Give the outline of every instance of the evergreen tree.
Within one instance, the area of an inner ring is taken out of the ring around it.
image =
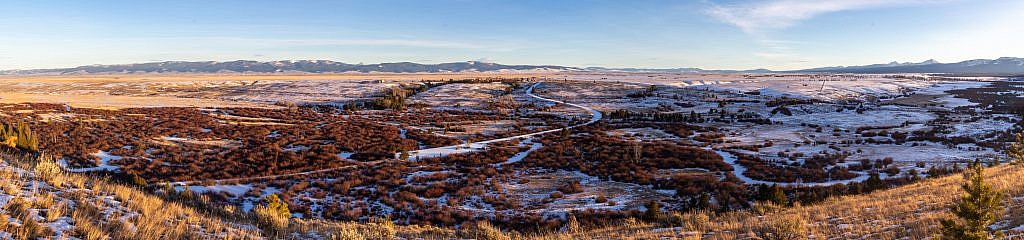
[[[645,206],[647,208],[644,214],[644,215],[648,220],[655,221],[660,218],[661,214],[661,207],[659,202],[653,200],[648,202]]]
[[[403,147],[401,151],[400,152],[399,156],[399,160],[408,160],[410,157],[410,152]]]
[[[1014,164],[1024,163],[1024,133],[1017,133],[1015,142],[1013,143],[1007,151],[1007,153],[1010,157],[1010,159]]]
[[[780,205],[785,205],[788,203],[788,199],[781,187],[778,186],[773,184],[771,187],[769,195],[767,200],[775,204]]]
[[[967,239],[973,240],[1002,238],[1002,232],[991,232],[987,227],[995,222],[1004,211],[1003,204],[1004,194],[995,190],[992,186],[984,182],[983,169],[980,163],[974,163],[963,173],[965,181],[961,187],[966,193],[953,203],[950,210],[959,219],[945,219],[941,221],[941,231],[944,239],[954,239],[958,240]]]
[[[38,151],[38,140],[36,135],[31,130],[28,124],[23,123],[19,123],[15,125],[0,124],[0,145],[6,146],[12,148],[18,148],[23,150]]]
[[[871,171],[869,174],[869,178],[864,182],[865,186],[865,190],[866,192],[870,192],[876,190],[886,187],[886,183],[880,178],[880,174],[876,171]]]

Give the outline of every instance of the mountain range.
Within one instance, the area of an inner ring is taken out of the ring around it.
[[[938,73],[961,74],[1024,74],[1024,58],[1002,57],[997,59],[980,59],[970,60],[954,63],[940,63],[934,60],[930,60],[918,63],[900,63],[894,62],[886,64],[877,64],[861,66],[837,67],[830,67],[799,70],[794,72],[823,72],[846,73]]]
[[[267,62],[243,60],[222,62],[212,61],[193,62],[175,61],[111,65],[92,65],[69,68],[0,71],[1,75],[62,74],[160,73],[276,73],[285,72],[308,73],[380,72],[389,73],[410,73],[425,72],[430,73],[453,72],[527,71],[567,71],[612,72],[693,73],[787,73],[802,72],[825,73],[931,73],[964,74],[1024,75],[1024,58],[1003,57],[996,59],[978,59],[952,63],[942,63],[932,60],[915,63],[908,62],[902,63],[896,62],[858,66],[847,66],[827,67],[788,71],[773,71],[765,69],[743,70],[708,70],[697,68],[667,68],[663,69],[590,67],[584,68],[548,65],[507,65],[475,61],[429,64],[405,62],[370,64],[354,64],[325,60],[271,61]]]
[[[77,74],[118,73],[245,73],[271,73],[284,72],[317,73],[370,72],[403,73],[428,72],[430,73],[480,71],[480,72],[510,70],[527,71],[525,70],[558,71],[579,70],[575,68],[556,66],[532,65],[505,65],[493,63],[475,61],[432,64],[423,64],[408,62],[369,64],[354,64],[325,60],[272,61],[266,62],[241,60],[227,62],[207,61],[197,62],[173,61],[130,64],[108,65],[92,65],[69,68],[0,71],[0,74],[12,75],[21,74]]]

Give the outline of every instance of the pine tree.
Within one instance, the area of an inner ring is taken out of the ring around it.
[[[659,219],[661,215],[661,207],[659,202],[653,200],[648,202],[645,206],[647,208],[644,214],[644,215],[647,219],[651,221],[655,221]]]
[[[190,200],[194,198],[194,194],[193,192],[188,185],[184,185],[183,188],[183,189],[179,195],[179,196],[183,198],[183,199]]]
[[[785,205],[788,203],[788,199],[781,187],[778,186],[773,184],[771,187],[770,191],[771,191],[768,197],[768,200],[773,203],[779,205]]]
[[[876,190],[881,189],[886,187],[886,183],[882,180],[881,181],[880,174],[876,171],[872,171],[870,172],[869,173],[869,178],[864,182],[865,186],[865,191],[870,192]]]
[[[984,182],[983,169],[980,163],[974,163],[963,173],[965,181],[961,188],[967,193],[951,205],[951,211],[959,219],[945,219],[941,221],[941,231],[944,239],[954,239],[958,240],[967,239],[973,240],[1002,238],[1002,232],[991,232],[987,227],[995,222],[1004,211],[1003,205],[1004,193],[994,190],[992,186]]]
[[[1016,164],[1024,163],[1024,133],[1017,133],[1015,142],[1013,143],[1007,151],[1007,153],[1010,157],[1011,161]]]
[[[399,156],[399,160],[409,160],[410,156],[410,152],[403,147],[401,151],[400,152]]]
[[[18,123],[15,130],[16,136],[15,134],[16,139],[15,143],[16,147],[25,150],[38,151],[38,141],[35,135],[31,130],[28,124],[24,123]]]

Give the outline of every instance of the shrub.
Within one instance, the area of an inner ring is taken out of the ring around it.
[[[576,217],[572,215],[570,215],[567,221],[562,230],[563,233],[576,234],[583,232],[583,229]]]
[[[759,238],[765,240],[789,240],[806,239],[807,235],[807,230],[803,220],[795,217],[787,217],[768,219],[761,225],[754,227],[751,231]]]
[[[701,231],[707,228],[711,222],[710,217],[710,213],[706,211],[703,210],[699,211],[693,211],[684,215],[681,222],[684,228],[690,231]]]
[[[751,210],[755,213],[763,216],[769,214],[778,212],[782,210],[782,206],[781,206],[770,201],[758,201],[751,206]]]
[[[645,218],[650,221],[657,221],[662,215],[660,202],[656,201],[653,200],[648,202],[645,206],[646,207],[646,211],[644,213]]]
[[[45,218],[47,222],[53,222],[67,213],[68,208],[68,204],[65,202],[61,202],[56,204],[52,204],[51,207],[47,208]]]
[[[20,236],[25,239],[38,239],[48,237],[50,237],[54,234],[52,229],[46,226],[40,224],[32,218],[26,217],[21,219],[22,225],[16,230],[11,232],[16,236]]]
[[[396,227],[394,223],[389,219],[385,218],[374,218],[370,223],[366,224],[366,227],[362,235],[368,239],[375,240],[390,240],[395,238],[396,232]]]
[[[53,193],[47,192],[42,192],[35,195],[34,199],[32,199],[32,206],[37,209],[48,209],[54,205],[55,201]]]
[[[34,169],[35,174],[41,179],[47,182],[56,187],[59,187],[63,185],[62,177],[60,175],[63,171],[61,167],[54,161],[53,157],[47,155],[40,158]]]
[[[255,207],[254,211],[260,223],[270,228],[271,232],[275,232],[283,230],[288,226],[290,215],[287,203],[284,203],[276,194],[272,194],[264,199],[267,203],[267,204]]]
[[[773,184],[770,189],[771,193],[770,191],[769,197],[767,200],[776,205],[784,205],[788,204],[788,198],[785,194],[781,187],[778,186]]]
[[[31,207],[29,203],[24,199],[20,197],[16,197],[10,200],[9,200],[7,204],[4,208],[4,210],[15,218],[22,218],[26,217],[29,213],[28,211]]]
[[[549,197],[552,199],[556,199],[564,197],[564,195],[563,193],[559,191],[554,191],[556,192],[552,192]]]
[[[559,187],[558,190],[563,193],[566,194],[571,194],[578,193],[582,192],[582,188],[580,182],[577,180],[572,180],[572,181],[566,184]]]
[[[458,235],[463,238],[469,239],[486,240],[511,240],[512,238],[503,232],[499,229],[493,226],[487,221],[480,221],[473,223],[464,225],[458,232]]]
[[[330,235],[329,239],[334,240],[363,240],[365,239],[359,232],[354,229],[350,228],[345,228],[335,233]]]
[[[10,218],[7,214],[3,213],[0,213],[0,229],[7,229],[9,222],[9,218]]]
[[[133,184],[140,187],[144,187],[148,185],[148,182],[142,177],[135,173],[133,173],[130,175],[130,179],[132,183]]]

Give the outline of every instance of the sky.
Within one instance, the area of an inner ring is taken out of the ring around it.
[[[703,0],[681,1],[657,0],[402,0],[327,1],[197,0],[157,1],[57,1],[39,0],[35,1],[10,1],[0,4],[0,69],[60,68],[96,64],[119,64],[162,61],[299,60],[331,60],[352,63],[403,62],[434,63],[468,61],[483,61],[509,64],[659,68],[696,67],[707,69],[755,69],[790,70],[828,66],[846,66],[893,62],[917,62],[932,59],[947,63],[979,58],[1024,57],[1024,1],[916,0]]]

